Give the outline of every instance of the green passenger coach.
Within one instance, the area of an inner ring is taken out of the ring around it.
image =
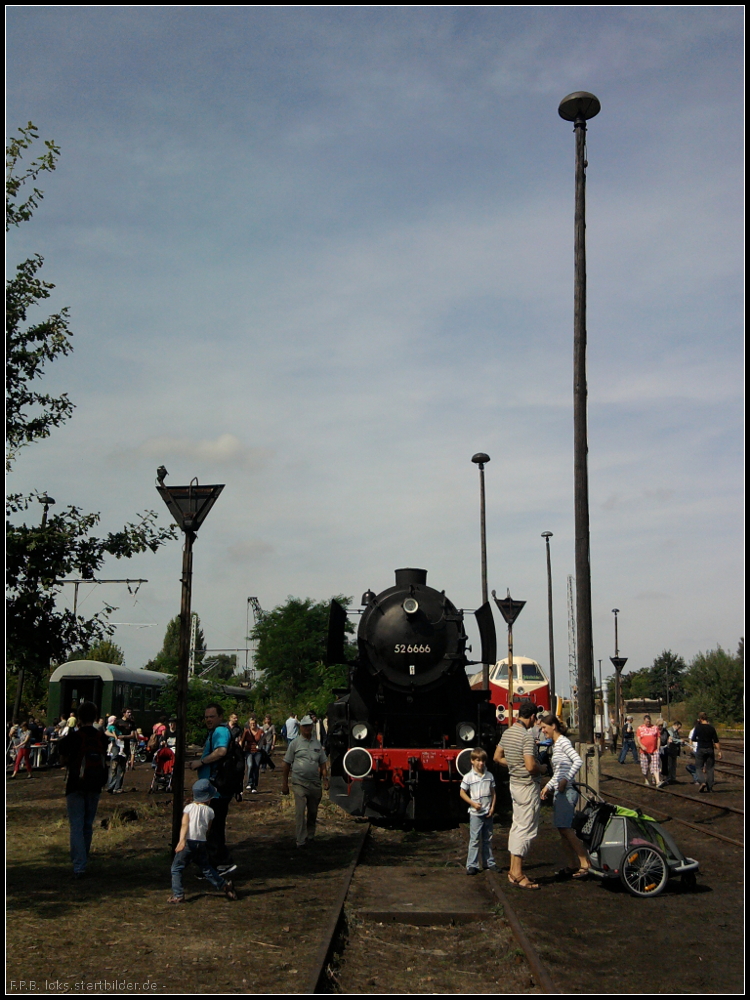
[[[147,732],[158,719],[161,711],[159,704],[161,690],[170,678],[168,674],[90,660],[77,660],[62,664],[55,669],[50,678],[48,708],[48,719],[67,714],[84,700],[93,702],[99,706],[100,716],[106,718],[111,715],[120,717],[124,708],[132,708],[137,725]]]

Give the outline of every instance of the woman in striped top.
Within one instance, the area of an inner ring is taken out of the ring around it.
[[[558,873],[576,878],[587,877],[590,863],[585,846],[571,829],[579,792],[571,785],[582,766],[582,760],[565,734],[566,730],[562,722],[553,714],[543,716],[540,723],[545,737],[553,740],[552,759],[553,777],[542,790],[541,795],[543,799],[553,795],[553,822],[559,833],[572,864]]]

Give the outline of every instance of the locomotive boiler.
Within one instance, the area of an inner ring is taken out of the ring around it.
[[[396,570],[395,585],[377,594],[366,591],[357,635],[358,657],[349,669],[349,684],[328,707],[328,740],[331,799],[352,814],[401,821],[436,823],[455,820],[461,807],[458,790],[463,775],[470,769],[470,749],[481,745],[491,753],[495,728],[495,714],[487,692],[472,690],[465,668],[472,662],[495,663],[496,645],[493,616],[488,602],[475,612],[482,643],[481,661],[469,661],[463,613],[441,592],[427,585],[427,570],[408,568]],[[334,600],[331,605],[327,663],[343,663],[346,610]]]

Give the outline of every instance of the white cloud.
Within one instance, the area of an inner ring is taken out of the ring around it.
[[[163,435],[149,438],[136,447],[113,452],[110,457],[119,464],[126,464],[137,458],[147,457],[164,464],[173,459],[184,459],[210,465],[224,466],[255,471],[263,467],[271,457],[269,449],[247,446],[231,433],[220,434],[215,440],[196,440],[186,437],[178,437]]]

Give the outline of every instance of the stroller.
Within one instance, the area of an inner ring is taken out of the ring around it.
[[[590,874],[605,879],[618,879],[630,893],[638,897],[651,897],[661,894],[671,876],[680,875],[683,882],[690,886],[695,885],[699,862],[683,855],[668,832],[654,820],[642,812],[607,803],[589,785],[574,783],[585,803],[584,807],[574,818],[573,827],[588,849],[591,863]]]
[[[175,757],[174,751],[168,746],[164,745],[154,755],[153,760],[154,772],[149,790],[149,794],[161,791],[168,792],[172,792],[172,778],[174,769]]]

